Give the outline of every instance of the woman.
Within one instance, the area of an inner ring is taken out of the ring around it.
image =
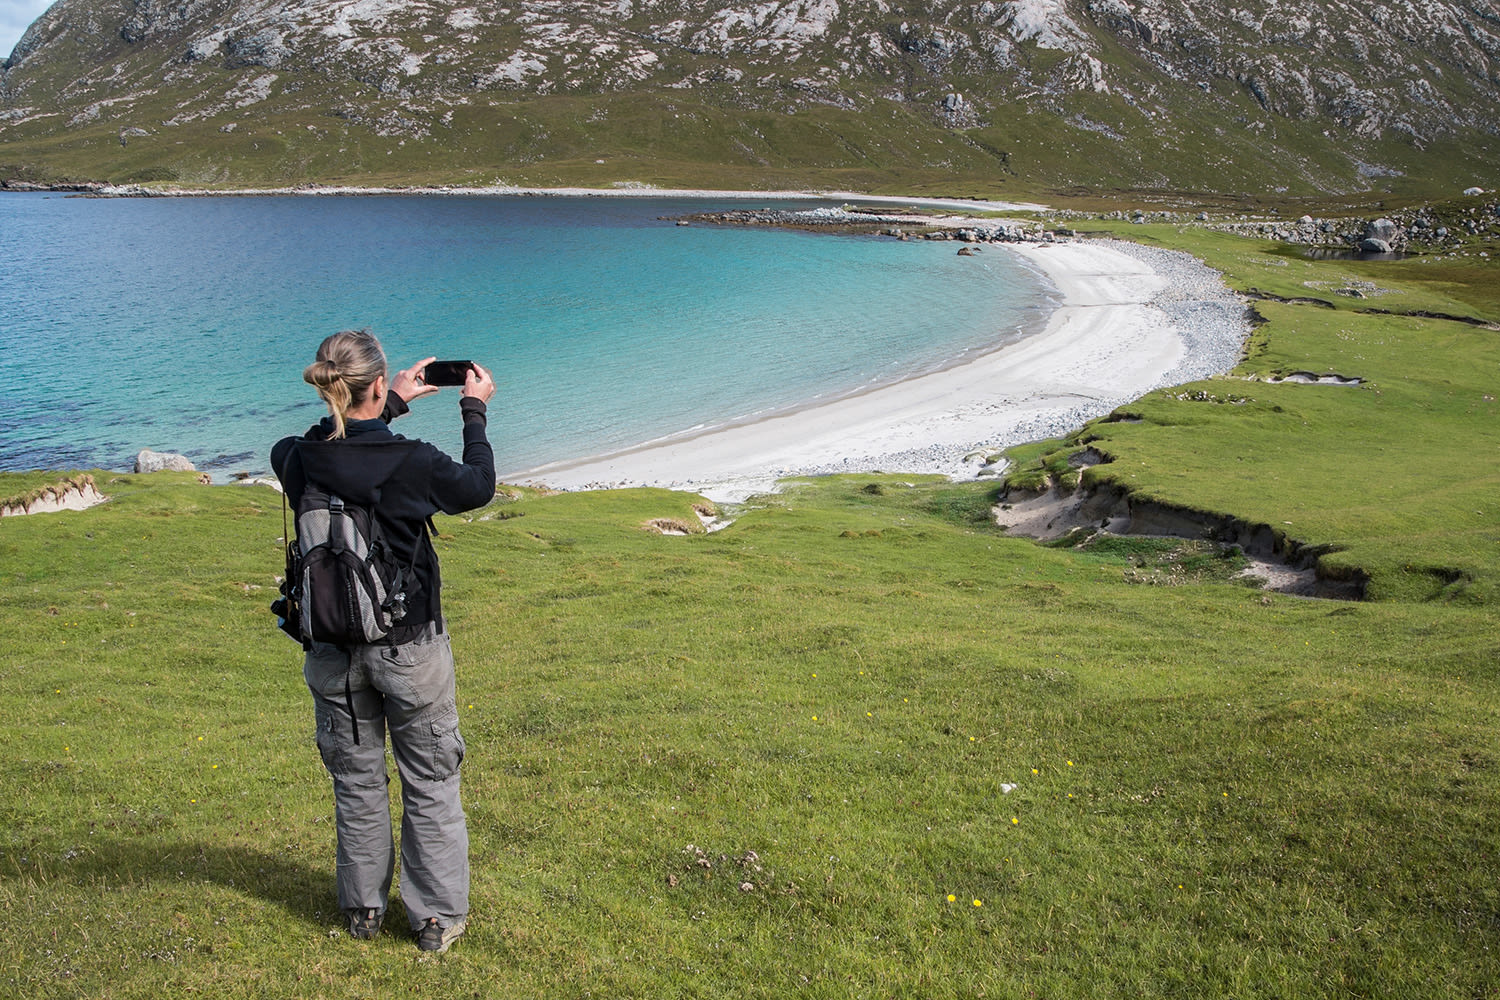
[[[438,561],[427,532],[430,516],[439,510],[452,514],[486,505],[495,493],[494,457],[486,436],[486,406],[495,389],[490,373],[474,364],[458,399],[463,426],[463,462],[456,462],[434,446],[392,434],[387,423],[407,411],[407,402],[440,391],[422,380],[429,357],[387,381],[387,363],[378,340],[367,331],[345,331],[326,338],[303,376],[327,403],[330,414],[300,437],[283,438],[272,448],[271,463],[294,509],[307,482],[371,509],[399,565],[413,567],[414,582],[407,587],[407,613],[383,641],[344,647],[314,642],[305,655],[304,675],[314,700],[319,751],[333,781],[336,808],[338,897],[353,938],[372,939],[379,933],[387,905],[395,861],[384,747],[387,728],[402,785],[401,897],[422,951],[443,952],[466,927],[469,883],[467,829],[459,794],[459,769],[465,749],[458,727],[453,658],[440,607]]]

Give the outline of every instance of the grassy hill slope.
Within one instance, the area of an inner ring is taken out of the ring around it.
[[[1357,194],[1431,197],[1500,184],[1493,176],[1500,131],[1494,62],[1500,39],[1487,6],[1447,0],[1395,7],[1375,0],[1303,4],[1294,15],[1275,3],[1175,0],[1138,4],[1044,0],[906,5],[789,0],[740,8],[729,2],[597,5],[566,0],[502,7],[438,0],[427,3],[194,0],[184,3],[61,0],[28,33],[0,69],[0,182],[96,182],[245,187],[312,183],[588,186],[634,183],[721,188],[806,187],[995,196],[1123,189],[1186,197]]]

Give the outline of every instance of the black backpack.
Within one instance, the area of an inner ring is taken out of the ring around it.
[[[339,646],[378,642],[406,617],[407,583],[414,578],[414,566],[400,566],[386,542],[371,509],[346,500],[309,482],[305,486],[295,514],[296,538],[286,535],[286,573],[281,586],[281,598],[271,605],[281,629],[306,647],[315,641]],[[285,529],[286,501],[283,495]]]

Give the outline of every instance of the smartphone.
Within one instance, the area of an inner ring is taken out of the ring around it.
[[[431,361],[425,368],[422,379],[428,386],[462,386],[466,384],[467,373],[473,369],[473,362],[466,360]]]

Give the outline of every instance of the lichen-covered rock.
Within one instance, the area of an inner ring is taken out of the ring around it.
[[[272,28],[265,28],[258,31],[236,36],[225,41],[224,47],[228,55],[227,65],[232,68],[243,66],[278,67],[292,55],[283,33]]]

